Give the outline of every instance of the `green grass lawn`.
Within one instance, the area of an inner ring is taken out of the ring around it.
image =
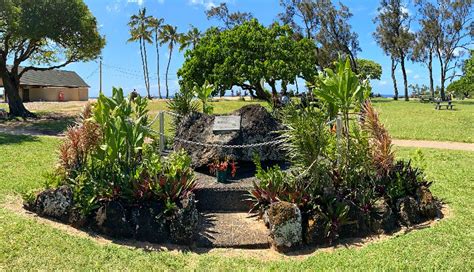
[[[433,193],[449,203],[452,215],[432,227],[407,233],[398,237],[368,245],[362,248],[343,248],[330,252],[318,252],[303,260],[287,260],[275,261],[223,256],[216,253],[205,254],[187,253],[153,252],[116,245],[103,245],[89,239],[75,236],[19,215],[4,208],[0,208],[0,270],[90,270],[94,269],[107,270],[280,270],[342,270],[347,269],[370,270],[474,270],[474,152],[430,150],[423,150],[427,166],[426,173],[429,179],[435,181],[432,189]],[[59,140],[47,137],[9,136],[0,134],[0,202],[4,202],[8,196],[18,195],[29,190],[42,187],[42,174],[53,167]],[[398,157],[407,158],[414,156],[416,149],[399,149]]]
[[[394,101],[391,99],[374,99],[374,106],[379,110],[382,120],[387,127],[394,138],[403,139],[431,140],[444,141],[452,141],[474,143],[474,100],[454,101],[455,110],[444,110],[436,111],[433,104],[426,104],[415,101],[406,102],[404,101]],[[74,112],[79,112],[84,103],[65,102],[65,104],[57,103],[32,103],[26,105],[31,107],[37,112],[52,112],[64,114],[67,116]],[[212,102],[215,114],[228,114],[248,104],[257,104],[268,105],[264,102],[254,101],[220,101],[218,102]],[[29,121],[19,125],[26,128],[41,129],[48,129],[54,132],[63,130],[71,121],[54,120],[31,125]],[[154,100],[149,104],[150,114],[153,118],[160,110],[166,110],[166,102]],[[171,118],[167,115],[166,120],[167,129],[169,132]],[[152,128],[158,129],[157,123]],[[0,127],[4,122],[0,121]],[[63,109],[60,105],[64,105]]]
[[[417,101],[394,101],[390,99],[375,99],[374,104],[380,113],[382,120],[394,138],[403,139],[433,140],[442,141],[452,141],[474,143],[474,100],[457,101],[453,101],[454,106],[454,110],[434,110],[434,104],[428,103],[421,103]]]

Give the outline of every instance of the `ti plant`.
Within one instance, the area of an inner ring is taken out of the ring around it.
[[[358,109],[369,96],[371,91],[370,83],[366,80],[361,81],[355,72],[353,72],[348,57],[345,61],[341,59],[335,63],[335,69],[326,69],[316,77],[312,85],[314,94],[324,103],[328,111],[330,119],[334,119],[338,113],[341,113],[344,120],[346,130],[349,128],[349,113],[354,107]]]
[[[206,81],[203,86],[198,86],[196,85],[193,90],[196,97],[201,101],[202,105],[202,109],[203,113],[208,114],[212,114],[213,112],[213,108],[211,104],[210,106],[209,101],[208,101],[212,94],[214,90],[214,86]]]

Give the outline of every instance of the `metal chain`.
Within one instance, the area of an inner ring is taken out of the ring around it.
[[[175,117],[184,117],[184,116],[171,111],[164,111],[164,113],[168,114]]]
[[[147,127],[152,131],[157,134],[172,140],[181,142],[187,144],[191,144],[199,146],[208,147],[220,148],[233,149],[237,149],[254,148],[266,146],[282,144],[287,141],[283,139],[253,144],[235,145],[218,144],[204,143],[187,140],[176,137],[171,137],[163,133],[157,131],[150,128],[152,124],[154,124],[158,118],[160,114],[157,114],[150,124]],[[183,117],[182,115],[169,111],[163,111],[163,112],[172,116],[179,117]],[[335,122],[337,118],[326,123],[329,125]]]
[[[172,140],[182,142],[186,144],[191,144],[199,146],[208,147],[222,148],[233,149],[238,149],[253,148],[267,146],[272,145],[281,144],[285,142],[283,139],[271,141],[260,143],[251,144],[237,145],[215,144],[197,142],[183,139],[176,137],[171,137],[169,136],[154,130],[150,130],[162,136],[163,136],[169,139],[174,139]]]

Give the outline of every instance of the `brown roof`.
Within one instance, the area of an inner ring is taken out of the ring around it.
[[[76,72],[63,70],[53,70],[41,71],[29,70],[21,77],[20,81],[20,85],[36,86],[57,87],[90,87]]]

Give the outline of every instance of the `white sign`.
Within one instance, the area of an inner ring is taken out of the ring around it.
[[[239,116],[216,116],[214,122],[213,127],[213,131],[215,132],[236,131],[240,130],[241,126],[241,117]]]

